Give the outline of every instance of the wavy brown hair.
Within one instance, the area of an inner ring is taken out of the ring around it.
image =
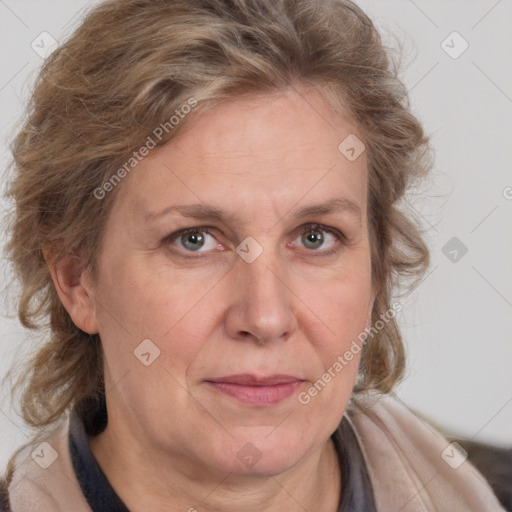
[[[54,261],[73,251],[82,256],[94,276],[105,223],[121,183],[99,201],[93,192],[106,183],[159,125],[192,97],[197,101],[197,111],[241,95],[268,94],[290,87],[299,92],[308,86],[318,89],[333,108],[345,111],[357,125],[366,146],[369,173],[368,210],[372,279],[378,291],[371,316],[374,322],[390,309],[391,293],[406,282],[412,290],[428,267],[429,253],[417,221],[400,208],[400,201],[410,185],[427,174],[430,164],[428,140],[418,120],[410,113],[407,92],[398,77],[398,68],[370,19],[353,2],[340,0],[109,0],[92,9],[72,35],[47,58],[36,80],[23,122],[12,143],[11,177],[8,195],[13,204],[7,252],[21,286],[17,306],[20,322],[29,329],[42,329],[46,337],[29,361],[24,362],[13,388],[21,391],[19,405],[25,423],[38,429],[55,423],[74,405],[93,418],[104,398],[102,346],[99,335],[89,335],[75,326],[56,293],[43,252],[50,252]],[[372,388],[388,393],[404,372],[404,346],[394,317],[365,344],[356,391]],[[159,142],[169,141],[189,122],[185,118]]]

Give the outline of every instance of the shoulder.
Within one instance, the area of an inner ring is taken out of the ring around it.
[[[51,430],[40,434],[32,441],[16,453],[10,464],[11,468],[3,491],[5,504],[9,507],[5,509],[10,512],[63,512],[69,510],[69,503],[73,503],[75,512],[90,512],[75,475],[71,461],[68,444],[69,422],[67,418]]]
[[[386,510],[420,511],[443,510],[449,508],[452,512],[463,511],[503,511],[492,491],[482,475],[466,459],[466,455],[458,450],[458,446],[449,443],[438,431],[415,415],[395,396],[370,392],[353,398],[347,410],[347,416],[354,428],[364,456],[379,508]]]

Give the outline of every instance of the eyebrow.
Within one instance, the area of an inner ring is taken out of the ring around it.
[[[234,213],[224,211],[223,209],[203,203],[199,204],[175,205],[167,207],[159,211],[154,211],[146,213],[144,217],[144,221],[149,221],[155,218],[159,218],[170,213],[177,213],[184,217],[202,220],[235,221],[239,220],[238,215]],[[347,198],[334,198],[323,203],[306,206],[297,210],[291,212],[291,216],[297,219],[315,215],[322,215],[339,212],[345,212],[350,213],[355,216],[360,220],[362,215],[360,207],[354,202]],[[286,213],[283,218],[290,214]]]

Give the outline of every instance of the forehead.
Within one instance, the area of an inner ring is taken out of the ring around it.
[[[301,202],[305,205],[342,196],[365,209],[367,174],[365,153],[352,162],[337,148],[347,137],[357,135],[358,129],[346,116],[331,109],[317,91],[299,92],[288,90],[272,95],[238,99],[223,103],[203,112],[191,114],[184,129],[175,139],[156,149],[139,164],[123,185],[122,196],[138,214],[170,207],[178,201],[204,203],[253,211],[272,211],[280,215],[291,205]]]

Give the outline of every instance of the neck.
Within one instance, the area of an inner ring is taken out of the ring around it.
[[[313,510],[320,512],[337,512],[341,489],[341,476],[338,459],[333,441],[329,439],[317,450],[301,463],[282,474],[261,476],[225,474],[197,464],[191,465],[190,461],[182,461],[159,450],[147,455],[147,447],[139,450],[132,448],[137,445],[136,440],[117,435],[110,423],[103,433],[89,439],[91,450],[115,491],[130,510],[154,510],[159,511],[182,510],[192,512],[224,512],[236,509],[251,512],[286,510],[290,512]]]

